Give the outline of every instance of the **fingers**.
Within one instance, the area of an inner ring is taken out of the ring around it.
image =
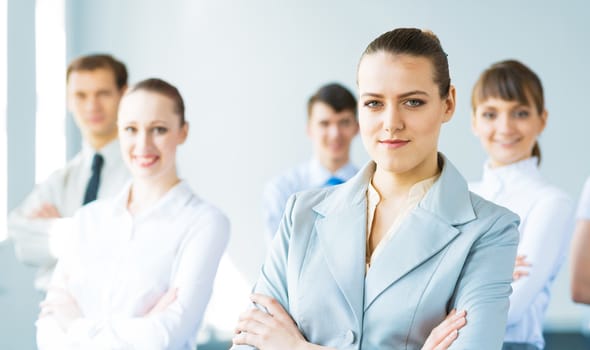
[[[248,321],[252,321],[260,323],[266,325],[272,325],[277,322],[271,315],[265,312],[258,309],[250,309],[240,314],[238,321],[238,325],[249,325]],[[242,328],[236,327],[236,332],[245,331],[250,331],[246,328]]]
[[[254,319],[242,319],[238,321],[238,322],[234,331],[234,334],[240,334],[246,332],[254,335],[258,335],[263,334],[267,327],[262,323]]]
[[[161,306],[166,307],[172,303],[177,299],[178,292],[178,288],[172,288],[167,291],[159,300],[157,304]]]
[[[243,333],[236,334],[232,339],[233,344],[236,345],[249,345],[253,346],[257,348],[261,348],[261,347],[258,341],[259,337],[256,335],[251,333],[245,332],[241,332]]]
[[[526,260],[526,255],[518,255],[515,262],[515,267],[528,267],[532,266],[531,263]]]
[[[446,349],[454,340],[458,335],[458,330],[462,328],[466,323],[466,311],[464,310],[457,312],[454,308],[439,325],[433,329],[428,337],[422,350],[431,350]]]
[[[32,211],[30,215],[28,216],[31,218],[38,218],[42,219],[57,218],[61,217],[61,216],[58,210],[53,204],[47,203],[42,203],[41,206]]]
[[[450,334],[443,339],[441,343],[434,347],[434,350],[446,350],[453,342],[457,337],[458,336],[458,332],[455,328]]]
[[[163,294],[153,307],[145,314],[145,317],[150,316],[163,311],[169,306],[176,301],[178,294],[178,288],[171,288]]]
[[[523,277],[527,276],[530,274],[526,271],[519,270],[515,270],[513,273],[513,281],[516,281],[522,278]]]
[[[285,310],[281,304],[275,299],[271,297],[265,295],[259,294],[252,294],[250,297],[251,301],[261,306],[265,307],[269,314],[278,320],[282,322],[294,323],[291,317]]]

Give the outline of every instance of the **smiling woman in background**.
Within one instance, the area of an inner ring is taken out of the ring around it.
[[[520,217],[520,241],[508,316],[504,349],[544,349],[543,322],[545,311],[549,303],[551,286],[565,257],[572,229],[574,205],[571,199],[562,191],[544,180],[539,170],[541,155],[537,139],[545,128],[548,114],[545,108],[541,81],[535,73],[518,61],[510,60],[494,64],[481,75],[472,92],[472,125],[474,133],[478,136],[489,158],[484,167],[483,180],[470,185],[470,190],[517,213]]]
[[[118,124],[122,155],[133,177],[132,183],[113,200],[99,200],[80,209],[74,217],[72,246],[59,261],[37,323],[37,339],[39,349],[194,349],[197,331],[210,296],[218,264],[229,238],[229,222],[221,212],[195,195],[187,183],[178,177],[176,167],[176,150],[185,140],[188,134],[188,125],[184,117],[184,103],[177,89],[160,79],[149,79],[139,83],[126,94],[121,103]]]
[[[358,66],[359,120],[361,137],[371,160],[357,175],[344,184],[295,194],[289,200],[280,226],[255,288],[252,300],[258,307],[245,312],[239,320],[234,339],[235,349],[255,347],[261,349],[318,349],[322,348],[355,349],[444,349],[453,338],[452,349],[499,349],[504,333],[512,273],[518,240],[518,218],[512,213],[469,192],[466,182],[449,160],[437,151],[441,125],[451,120],[455,107],[455,88],[451,85],[446,54],[435,34],[417,29],[397,29],[381,35],[368,45]],[[459,310],[442,332],[432,330],[455,308]],[[434,342],[426,339],[432,331]],[[458,336],[455,330],[463,325]]]

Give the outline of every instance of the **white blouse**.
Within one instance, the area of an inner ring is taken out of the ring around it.
[[[590,220],[590,176],[586,181],[582,192],[579,201],[577,214],[577,218],[581,220]]]
[[[50,315],[37,320],[37,340],[39,349],[195,349],[197,331],[210,296],[218,264],[229,238],[229,221],[219,210],[203,201],[193,193],[186,182],[181,182],[169,191],[153,206],[133,216],[126,209],[129,186],[115,199],[95,201],[79,210],[73,219],[75,235],[70,248],[61,256],[52,280],[52,286],[66,289],[77,302],[84,316],[73,323],[67,332],[63,332],[56,320]],[[148,317],[143,317],[166,291],[178,287],[177,299],[163,311]]]
[[[510,165],[491,169],[486,163],[482,181],[470,185],[470,190],[491,201],[507,208],[519,215],[521,220],[519,228],[520,234],[518,255],[526,255],[526,261],[530,262],[529,274],[512,283],[513,292],[511,296],[505,338],[505,342],[517,342],[533,344],[539,348],[544,348],[544,341],[542,333],[542,327],[545,311],[549,303],[551,286],[567,253],[574,220],[574,203],[568,195],[559,189],[547,183],[542,177],[537,165],[537,157],[532,157]]]

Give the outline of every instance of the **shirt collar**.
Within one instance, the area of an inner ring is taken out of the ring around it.
[[[114,160],[119,160],[123,157],[121,155],[120,144],[117,138],[104,146],[100,149],[96,150],[87,142],[83,142],[82,147],[82,154],[84,159],[84,163],[89,167],[91,166],[93,157],[95,153],[99,153],[103,156],[104,162],[104,168],[109,167],[115,165],[119,166],[120,162]]]
[[[532,177],[541,178],[541,175],[538,166],[538,157],[532,157],[504,166],[492,168],[489,160],[484,164],[482,181],[484,185],[490,186],[494,185],[503,187],[508,184],[518,184],[519,182],[526,181]]]
[[[310,183],[314,187],[318,187],[324,185],[329,178],[333,177],[337,177],[344,181],[347,181],[355,175],[358,169],[350,162],[347,163],[336,171],[337,172],[332,173],[322,165],[317,157],[314,157],[308,162]]]
[[[137,214],[135,218],[139,219],[147,217],[164,216],[172,216],[179,211],[180,208],[186,205],[191,199],[198,198],[192,191],[189,185],[185,180],[182,180],[170,189],[155,203],[150,207]],[[133,182],[131,180],[118,195],[114,199],[113,214],[118,215],[126,214],[129,215],[127,208],[127,204],[130,190]]]
[[[440,173],[439,173],[431,177],[420,181],[411,186],[408,194],[407,203],[416,203],[420,201],[440,176]],[[371,180],[368,185],[367,196],[369,203],[379,203],[381,199],[380,194],[372,184]]]

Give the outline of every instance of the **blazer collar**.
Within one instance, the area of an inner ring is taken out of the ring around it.
[[[459,225],[475,219],[475,214],[472,205],[467,183],[463,177],[456,168],[443,154],[439,152],[439,158],[443,165],[441,175],[424,197],[418,206],[451,225]],[[327,216],[331,213],[361,203],[366,203],[366,192],[370,181],[375,171],[376,165],[373,161],[369,161],[355,176],[345,183],[334,187],[324,200],[312,208],[320,215]]]
[[[444,166],[441,175],[419,204],[403,222],[394,238],[388,242],[383,252],[373,264],[365,277],[366,221],[366,191],[376,165],[372,161],[367,164],[350,180],[343,184],[330,188],[324,200],[312,209],[319,214],[316,224],[316,230],[330,270],[360,324],[362,320],[362,314],[383,291],[406,274],[438,252],[460,233],[454,226],[476,219],[466,182],[453,165],[443,155],[438,154]]]

